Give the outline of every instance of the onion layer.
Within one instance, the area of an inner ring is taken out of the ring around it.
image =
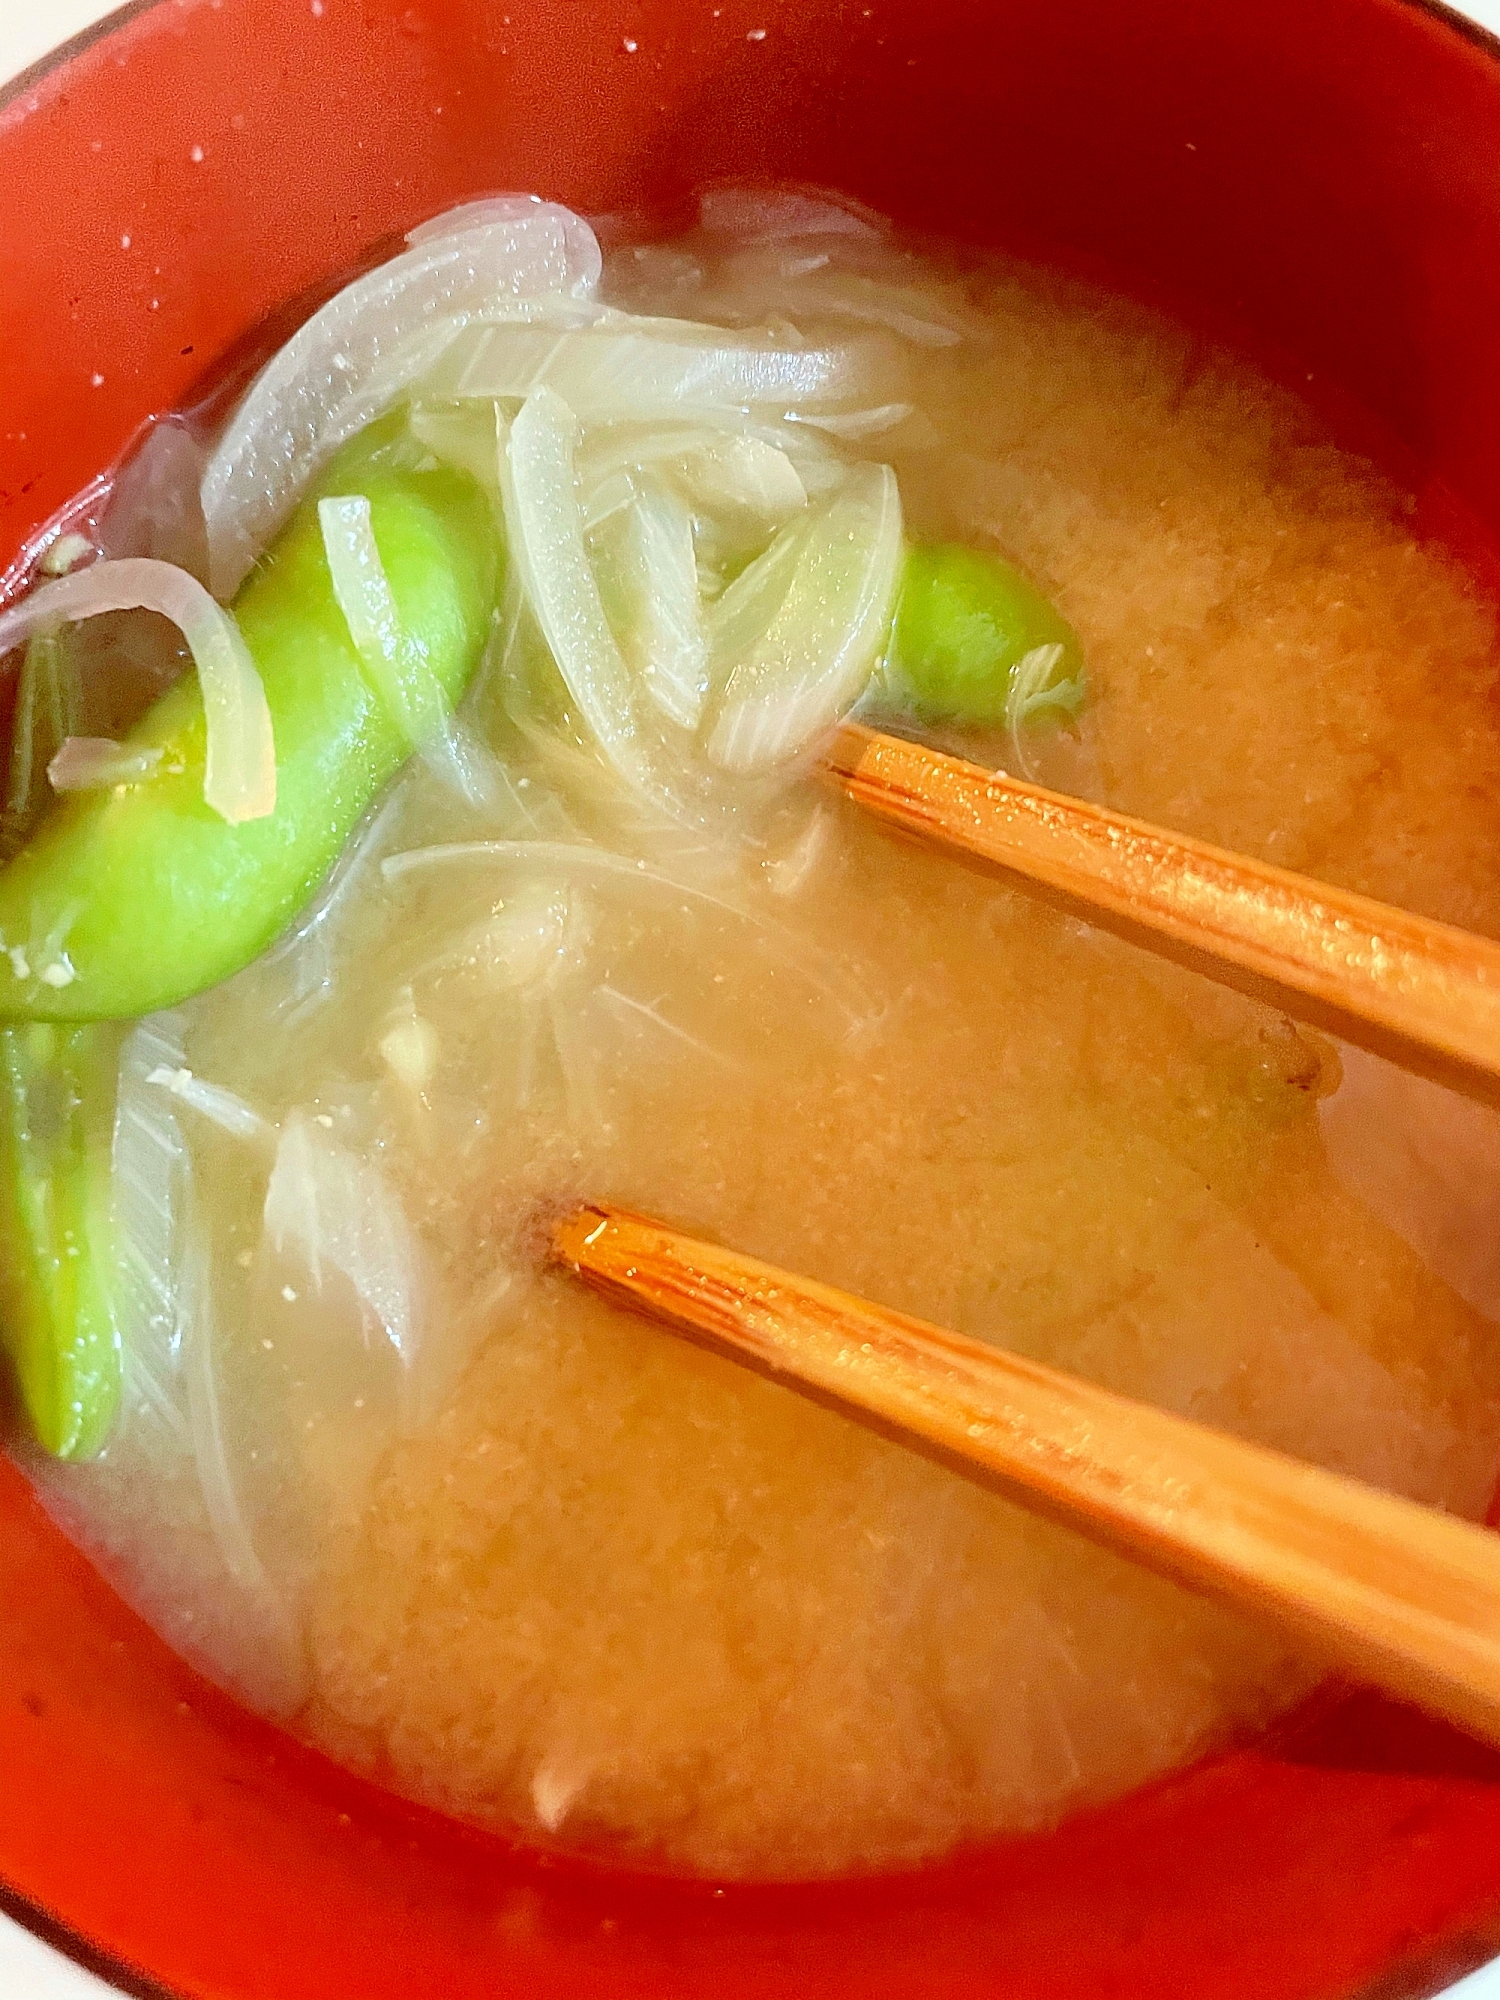
[[[396,1356],[409,1367],[414,1358],[421,1317],[422,1260],[419,1246],[397,1196],[377,1166],[330,1139],[301,1110],[293,1110],[283,1127],[265,1198],[264,1227],[278,1255],[294,1248],[305,1262],[317,1292],[322,1293],[325,1266],[343,1276],[378,1321]]]
[[[276,805],[276,767],[272,723],[262,683],[232,614],[221,607],[190,574],[169,564],[143,557],[99,562],[36,589],[17,606],[0,614],[0,654],[40,632],[107,612],[146,608],[168,618],[181,629],[198,673],[206,720],[205,802],[231,824],[268,816]]]
[[[160,746],[130,747],[108,737],[68,736],[48,764],[47,773],[52,789],[59,793],[112,787],[117,784],[138,782],[151,775],[165,754]]]
[[[534,616],[583,721],[617,771],[636,789],[650,793],[636,731],[632,678],[609,623],[585,544],[574,466],[580,431],[576,415],[555,391],[545,385],[532,392],[513,422],[502,462],[502,488],[510,549]]]
[[[888,630],[895,596],[901,549],[901,512],[895,476],[889,466],[856,467],[846,484],[799,533],[795,569],[766,630],[732,664],[708,735],[708,754],[719,767],[742,773],[762,772],[797,755],[837,722],[864,690]]]
[[[338,447],[391,404],[471,317],[526,301],[587,299],[599,281],[599,245],[582,219],[553,204],[538,203],[447,230],[428,224],[410,249],[346,287],[299,330],[258,376],[216,446],[203,474],[201,494],[209,548],[209,579],[215,594],[227,599],[301,496],[319,467]]]
[[[708,652],[700,600],[692,515],[684,497],[661,480],[645,475],[628,505],[612,521],[605,542],[618,610],[616,629],[624,656],[657,706],[670,720],[689,730],[697,726],[706,692]]]
[[[551,388],[581,417],[591,421],[681,416],[699,406],[801,408],[864,400],[890,385],[890,344],[869,337],[832,347],[792,347],[687,321],[619,318],[563,333],[520,325],[472,325],[456,336],[422,378],[423,394],[440,399],[524,399],[542,385]]]
[[[375,540],[370,502],[364,495],[321,499],[318,506],[319,523],[334,594],[346,621],[352,641],[383,702],[410,744],[417,748],[446,733],[450,711],[446,696],[426,660],[405,631]]]

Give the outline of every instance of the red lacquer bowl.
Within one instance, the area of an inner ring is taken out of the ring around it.
[[[1500,46],[1443,12],[1396,0],[154,0],[13,89],[0,112],[0,569],[35,525],[112,458],[144,415],[187,400],[207,368],[282,302],[348,268],[367,247],[459,198],[500,188],[536,189],[591,212],[659,207],[711,176],[767,174],[838,186],[899,217],[1089,269],[1227,329],[1327,402],[1347,435],[1411,479],[1433,524],[1485,561],[1500,523]],[[1361,1992],[1426,1994],[1500,1945],[1500,1761],[1405,1712],[1360,1696],[1272,1745],[1237,1751],[1044,1837],[880,1884],[724,1891],[542,1861],[389,1800],[236,1711],[154,1641],[40,1516],[16,1473],[0,1462],[0,1879],[12,1910],[133,1990],[241,2000],[807,2000],[1011,1999],[1316,2000]]]

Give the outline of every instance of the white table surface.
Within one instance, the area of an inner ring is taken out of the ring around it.
[[[57,1955],[25,1931],[0,1916],[0,2000],[105,2000],[116,1991]],[[111,12],[118,0],[0,0],[0,82],[47,54],[49,50]],[[1500,1961],[1452,1987],[1443,2000],[1500,2000]],[[1463,11],[1500,33],[1500,0],[1469,0]],[[346,1996],[330,1995],[328,2000],[346,2000]]]

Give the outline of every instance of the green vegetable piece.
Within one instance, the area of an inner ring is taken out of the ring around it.
[[[240,627],[264,682],[277,747],[277,804],[268,818],[230,826],[204,803],[205,715],[195,676],[178,681],[126,735],[130,745],[166,751],[150,779],[61,799],[0,877],[0,1017],[75,1021],[135,1017],[170,1006],[221,981],[249,963],[286,927],[323,880],[352,831],[410,751],[403,728],[374,689],[334,596],[314,496],[303,505],[234,602]],[[320,494],[362,494],[370,501],[373,533],[410,648],[411,672],[433,677],[456,703],[478,662],[491,626],[500,556],[497,528],[489,502],[470,475],[444,467],[419,471],[404,432],[386,422],[354,442],[320,483]]]
[[[1014,566],[991,554],[950,543],[908,548],[887,658],[887,677],[893,693],[929,720],[1016,727],[1049,711],[1058,716],[1075,716],[1085,696],[1082,654],[1077,635],[1045,597]]]
[[[38,1440],[46,1450],[61,1458],[84,1458],[101,1448],[121,1393],[121,1354],[110,1290],[113,1257],[110,1213],[112,1112],[118,1035],[108,1029],[35,1023],[0,1031],[0,1343],[8,1353],[22,1405]]]

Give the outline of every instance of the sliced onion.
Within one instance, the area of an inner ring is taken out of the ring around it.
[[[451,703],[422,650],[406,632],[375,541],[369,499],[361,495],[325,498],[318,505],[319,522],[334,593],[372,686],[405,738],[444,782],[475,805],[487,802],[494,787],[490,753],[456,726]]]
[[[697,448],[684,459],[678,475],[694,505],[705,509],[747,513],[758,522],[777,527],[798,514],[807,502],[806,484],[786,451],[757,437],[747,435],[718,438]]]
[[[796,756],[843,715],[866,686],[888,630],[897,584],[901,549],[901,511],[895,475],[888,466],[861,466],[853,471],[845,485],[807,525],[789,587],[763,635],[734,661],[717,707],[706,748],[720,767],[743,773],[763,771]]]
[[[393,1350],[408,1367],[415,1357],[420,1318],[422,1267],[420,1251],[401,1204],[378,1167],[330,1139],[303,1113],[293,1110],[283,1127],[265,1199],[264,1226],[278,1255],[293,1247],[305,1263],[316,1291],[322,1292],[325,1265],[343,1276],[380,1323]]]
[[[681,728],[697,727],[707,689],[708,648],[699,593],[692,513],[684,496],[661,480],[645,475],[627,507],[617,515],[607,542],[608,570],[616,603],[615,629],[627,663],[661,711]]]
[[[693,486],[704,480],[703,504],[708,505],[707,485],[714,476],[697,454],[722,452],[734,439],[745,439],[788,458],[807,498],[823,496],[842,483],[848,461],[836,451],[824,429],[802,413],[751,412],[728,406],[700,406],[639,423],[619,418],[591,422],[576,460],[580,483],[591,512],[596,490],[615,469],[640,470],[663,461],[675,462],[674,476]],[[793,492],[783,473],[768,481],[764,468],[755,476],[758,486],[779,482],[785,497]],[[768,511],[759,517],[767,525],[775,525],[775,516]]]
[[[713,681],[722,686],[733,664],[759,640],[770,625],[790,588],[805,538],[806,521],[799,519],[780,531],[767,549],[729,584],[710,611],[708,622]]]
[[[703,287],[705,272],[699,260],[687,251],[661,243],[635,244],[613,249],[607,258],[602,288],[615,304],[626,310],[636,310],[642,301],[649,310],[660,312],[667,301],[689,301]]]
[[[592,229],[580,217],[533,194],[504,194],[461,203],[427,220],[407,233],[406,243],[413,247],[490,224],[528,221],[544,210],[560,218],[570,253],[591,294],[601,275],[602,262],[599,247]]]
[[[100,553],[107,558],[146,557],[173,563],[203,581],[207,579],[207,543],[199,490],[207,453],[202,440],[183,419],[158,419],[116,477],[97,532]]]
[[[502,437],[501,414],[497,404],[470,403],[443,407],[413,406],[409,418],[412,435],[441,462],[469,473],[492,495],[498,493],[499,445]]]
[[[562,334],[518,325],[474,325],[461,330],[422,379],[423,393],[437,399],[524,399],[540,386],[552,388],[579,416],[589,421],[679,416],[697,406],[802,408],[858,400],[889,381],[889,344],[867,339],[833,347],[805,348],[778,345],[686,321],[620,318]]]
[[[615,1023],[627,1031],[633,1044],[638,1047],[644,1029],[648,1038],[658,1037],[670,1047],[685,1048],[729,1070],[743,1070],[743,1062],[685,1029],[662,1013],[659,1004],[653,1004],[603,982],[594,988],[594,995],[614,1018]]]
[[[61,793],[111,787],[118,784],[138,782],[151,776],[165,754],[160,746],[129,747],[109,738],[68,736],[47,766],[48,779],[54,791]]]
[[[1055,642],[1030,649],[1012,668],[1006,706],[1006,721],[1017,766],[1024,777],[1035,778],[1035,767],[1023,735],[1026,725],[1036,716],[1050,709],[1067,716],[1075,715],[1084,694],[1081,677],[1055,678],[1066,649]]]
[[[492,992],[515,992],[556,986],[566,970],[566,961],[588,934],[587,914],[576,894],[560,884],[541,880],[522,884],[476,924],[469,927],[433,961],[428,971],[471,975]]]
[[[120,1334],[127,1408],[151,1416],[176,1438],[187,1437],[178,1348],[180,1321],[178,1248],[187,1202],[188,1152],[172,1108],[145,1081],[152,1070],[183,1063],[180,1017],[163,1013],[138,1023],[121,1048],[111,1159],[110,1202],[115,1252],[113,1295]]]
[[[699,197],[699,225],[709,233],[729,235],[740,242],[771,242],[791,238],[834,235],[877,239],[886,232],[875,221],[827,195],[800,190],[728,186],[706,189]]]
[[[775,527],[801,509],[807,497],[807,479],[795,460],[821,459],[841,478],[844,466],[817,433],[773,423],[756,423],[736,411],[731,425],[700,421],[643,426],[620,424],[598,425],[579,453],[578,471],[592,525],[597,493],[619,473],[659,466],[679,483],[697,508],[729,510]]]
[[[205,802],[231,825],[268,816],[276,806],[276,765],[272,724],[262,682],[232,614],[223,609],[193,577],[169,564],[141,557],[101,562],[37,588],[17,606],[0,614],[0,655],[40,631],[112,611],[147,609],[167,617],[181,629],[198,673],[206,720]]]
[[[842,268],[849,260],[838,245],[805,255],[806,245],[787,248],[765,243],[742,251],[727,259],[720,276],[724,290],[713,296],[713,309],[743,314],[745,298],[758,290],[763,306],[794,316],[843,318],[886,329],[914,345],[936,348],[950,347],[984,334],[986,324],[956,299],[946,300],[924,287],[897,283],[862,270]]]
[[[1064,656],[1064,646],[1054,642],[1033,648],[1021,657],[1012,671],[1006,709],[1007,722],[1013,733],[1026,724],[1035,715],[1049,708],[1069,712],[1076,709],[1079,699],[1079,683],[1074,678],[1056,679],[1056,671]]]
[[[406,252],[349,285],[300,329],[258,376],[220,439],[203,474],[201,494],[208,539],[210,584],[218,596],[229,597],[321,465],[344,442],[391,404],[469,318],[527,300],[586,300],[597,285],[600,267],[598,245],[585,222],[554,204],[537,204],[520,213],[425,237]]]
[[[4,809],[0,819],[5,851],[10,853],[28,837],[37,815],[48,801],[42,764],[49,754],[60,748],[77,723],[77,677],[68,670],[60,640],[53,631],[37,633],[26,646],[16,685],[12,717]]]
[[[779,432],[766,425],[755,431],[725,431],[707,425],[665,425],[642,430],[623,426],[610,427],[580,452],[578,467],[590,527],[608,516],[599,496],[615,493],[621,473],[654,468],[678,484],[696,510],[752,520],[759,526],[778,527],[802,509],[807,499],[806,485]]]
[[[610,626],[586,548],[574,466],[580,431],[576,415],[555,391],[543,385],[527,398],[511,427],[502,463],[502,490],[510,550],[532,611],[582,720],[614,768],[636,789],[650,792],[635,719],[631,675]]]
[[[380,864],[383,878],[391,885],[422,873],[474,866],[526,867],[563,882],[573,879],[619,884],[633,896],[652,894],[722,915],[747,928],[762,949],[796,970],[834,1003],[851,1033],[866,1028],[875,1017],[875,1001],[843,956],[813,942],[807,936],[673,872],[649,865],[645,860],[589,844],[544,840],[493,839],[440,844],[389,854]]]
[[[632,506],[637,496],[637,486],[630,474],[622,470],[616,470],[585,489],[587,494],[582,506],[585,534],[591,538],[610,521]]]
[[[364,495],[325,498],[318,503],[318,517],[333,590],[355,646],[386,707],[414,748],[446,733],[451,709],[445,693],[422,653],[407,635],[375,541],[370,500]]]
[[[264,1138],[275,1131],[238,1093],[198,1077],[185,1064],[159,1063],[144,1076],[145,1084],[166,1090],[232,1136],[244,1139]]]
[[[408,1010],[391,1023],[378,1044],[378,1051],[385,1066],[398,1083],[419,1096],[429,1086],[436,1071],[441,1046],[438,1032],[431,1022]]]
[[[856,440],[888,431],[912,416],[914,405],[904,402],[894,402],[875,407],[840,413],[794,413],[792,420],[809,425],[841,439]]]
[[[956,314],[949,313],[917,291],[884,284],[863,275],[842,273],[801,279],[795,291],[795,306],[809,313],[846,318],[868,325],[879,326],[916,345],[933,348],[952,347],[973,336],[976,329]]]
[[[215,1326],[212,1304],[211,1252],[208,1228],[192,1208],[184,1230],[179,1293],[179,1339],[186,1385],[191,1448],[204,1506],[225,1568],[234,1584],[271,1608],[280,1602],[256,1550],[232,1467],[214,1358]]]
[[[916,345],[934,348],[951,347],[976,334],[979,325],[934,303],[920,291],[887,284],[857,273],[833,273],[800,279],[794,294],[796,305],[807,312],[847,318],[866,324],[881,326]]]

